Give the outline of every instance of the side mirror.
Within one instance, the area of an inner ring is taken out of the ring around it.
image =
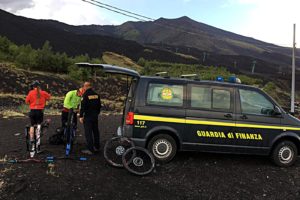
[[[271,108],[263,108],[261,109],[261,113],[265,115],[274,116],[281,115],[281,110],[276,106],[275,105],[273,109]]]
[[[282,113],[279,107],[275,106],[274,105],[274,110],[273,115],[281,115]]]

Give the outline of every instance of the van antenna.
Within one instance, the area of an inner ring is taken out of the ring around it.
[[[158,72],[154,75],[156,76],[169,77],[168,74],[169,73],[165,71],[163,72]]]
[[[179,77],[181,78],[194,78],[194,80],[200,80],[199,75],[197,74],[184,74]]]

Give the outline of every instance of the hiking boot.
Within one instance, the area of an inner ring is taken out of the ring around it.
[[[85,149],[87,150],[82,150],[81,153],[89,155],[93,155],[93,152],[89,151],[91,150]]]

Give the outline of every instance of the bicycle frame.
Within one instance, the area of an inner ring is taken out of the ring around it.
[[[26,141],[27,147],[27,151],[31,152],[30,153],[30,156],[31,158],[34,157],[35,154],[40,152],[41,140],[41,138],[45,132],[45,129],[49,127],[50,120],[48,119],[41,124],[35,125],[34,128],[34,136],[33,141],[30,141],[30,133],[29,135],[30,127],[32,126],[26,126],[25,131]],[[34,143],[31,143],[32,142]]]
[[[73,141],[75,137],[76,132],[76,128],[74,122],[74,110],[70,108],[68,116],[68,120],[65,128],[64,133],[66,140],[66,145],[65,152],[66,156],[69,156],[72,149]]]

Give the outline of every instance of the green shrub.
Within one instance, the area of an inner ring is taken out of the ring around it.
[[[77,81],[82,81],[89,80],[91,77],[92,76],[90,70],[85,68],[79,68],[79,67],[75,65],[70,65],[68,69],[69,73],[68,74],[71,79]]]
[[[142,56],[141,59],[140,57],[137,63],[137,64],[141,66],[145,66],[146,61]]]

